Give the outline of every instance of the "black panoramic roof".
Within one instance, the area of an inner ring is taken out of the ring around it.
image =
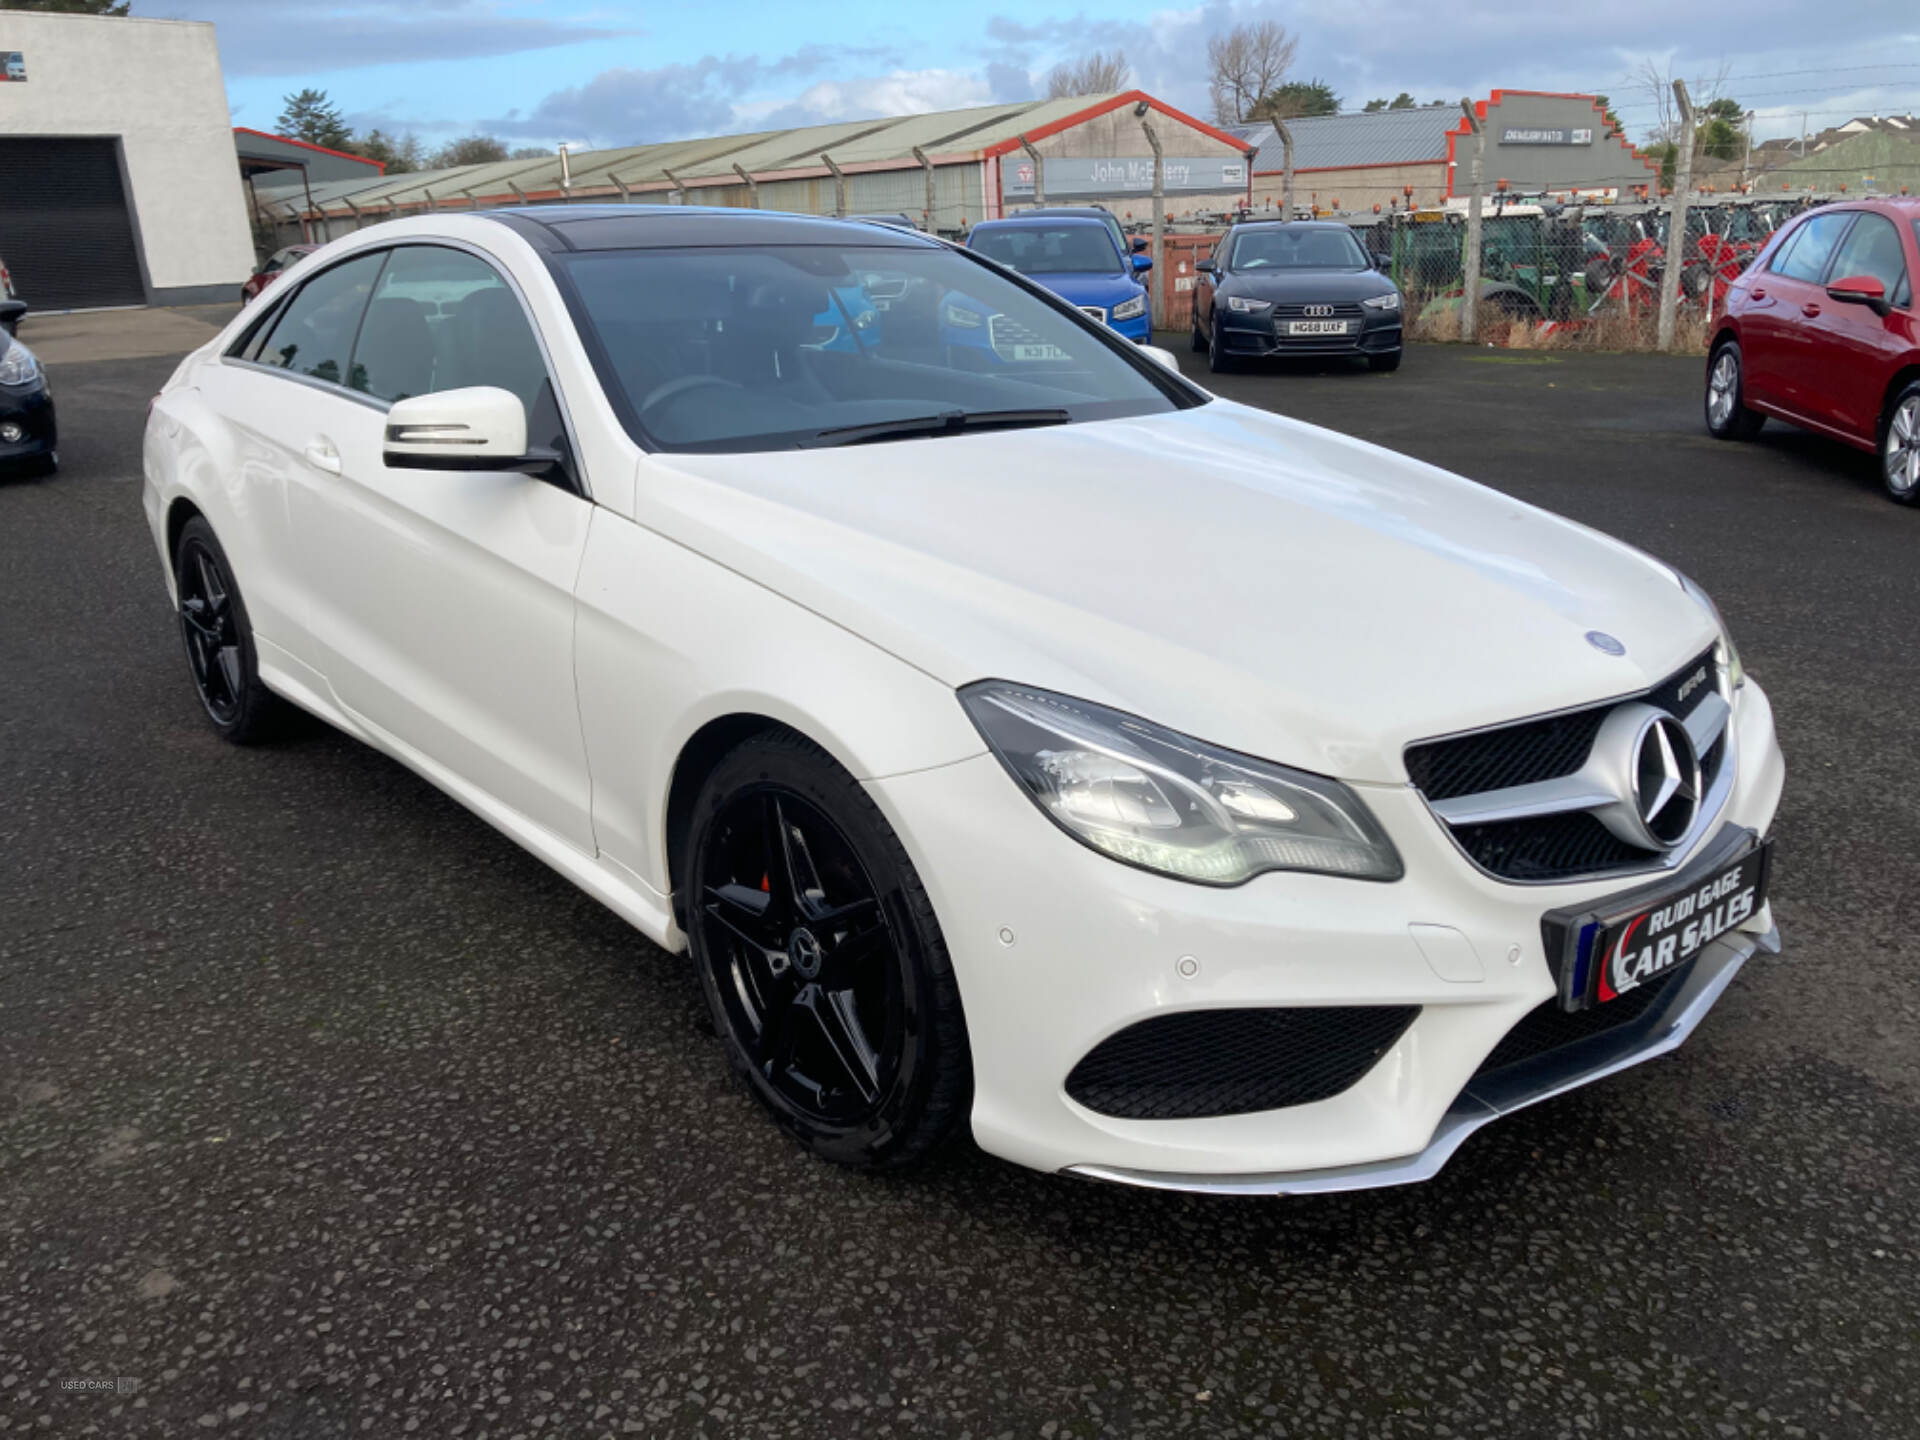
[[[789,213],[718,207],[609,204],[513,207],[476,212],[482,217],[510,226],[539,248],[550,251],[585,251],[751,245],[802,245],[890,247],[906,248],[936,246],[940,243],[911,231],[883,224]]]

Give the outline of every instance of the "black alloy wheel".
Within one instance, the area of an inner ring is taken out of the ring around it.
[[[267,737],[280,718],[282,703],[259,680],[254,645],[245,607],[225,556],[206,520],[196,516],[183,528],[175,553],[175,574],[179,621],[189,667],[202,705],[216,729],[227,739],[245,744]]]
[[[1199,354],[1206,353],[1208,349],[1208,344],[1201,331],[1198,316],[1197,300],[1192,307],[1190,333],[1190,348],[1193,353]]]
[[[861,787],[823,752],[798,736],[777,732],[750,739],[720,763],[697,804],[685,905],[693,956],[730,1061],[757,1099],[806,1147],[826,1159],[861,1168],[895,1168],[925,1157],[964,1122],[971,1093],[970,1063],[957,988],[931,906],[897,838]]]

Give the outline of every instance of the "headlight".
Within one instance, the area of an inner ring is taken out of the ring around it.
[[[1134,298],[1124,301],[1112,308],[1109,319],[1116,320],[1125,320],[1137,317],[1145,313],[1147,306],[1147,296],[1143,293]]]
[[[961,700],[994,753],[1039,807],[1074,838],[1120,861],[1192,882],[1230,887],[1270,870],[1297,870],[1374,880],[1398,880],[1404,871],[1396,850],[1357,796],[1336,781],[1220,749],[1101,706],[1034,689],[988,680],[960,691]]]
[[[1399,311],[1402,303],[1400,294],[1396,291],[1380,296],[1363,299],[1361,303],[1367,309],[1386,312]]]
[[[1719,638],[1714,649],[1718,687],[1724,699],[1731,703],[1734,693],[1744,682],[1744,668],[1727,626],[1715,603],[1705,590],[1689,577],[1675,569],[1674,574],[1684,590],[1702,606],[1712,617],[1719,630]]]
[[[0,384],[11,385],[24,385],[38,378],[40,374],[38,362],[32,351],[15,339],[0,355]]]
[[[1272,302],[1259,300],[1238,296],[1229,296],[1227,300],[1228,307],[1231,311],[1250,314],[1264,313],[1272,309]]]
[[[980,313],[948,302],[944,307],[944,317],[947,324],[960,328],[977,328],[983,324],[984,318]]]

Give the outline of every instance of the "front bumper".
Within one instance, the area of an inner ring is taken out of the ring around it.
[[[1149,315],[1144,312],[1139,315],[1124,320],[1111,320],[1107,322],[1112,329],[1121,335],[1138,343],[1151,343],[1151,320]]]
[[[1232,890],[1190,885],[1113,862],[1064,835],[1033,806],[990,754],[945,767],[869,782],[931,893],[959,980],[975,1057],[974,1137],[985,1150],[1029,1166],[1165,1187],[1276,1193],[1385,1185],[1430,1176],[1478,1124],[1677,1045],[1773,926],[1766,908],[1699,957],[1638,1022],[1609,1032],[1605,1055],[1555,1052],[1556,1068],[1475,1076],[1509,1031],[1556,992],[1539,924],[1544,911],[1592,903],[1645,882],[1618,878],[1548,886],[1507,884],[1474,870],[1409,785],[1353,784],[1402,854],[1406,877],[1389,885],[1307,874],[1270,873]],[[1330,1097],[1283,1108],[1191,1119],[1133,1119],[1095,1112],[1067,1094],[1067,1076],[1090,1050],[1132,1024],[1174,1012],[1240,1008],[1419,1006],[1417,1017],[1357,1081]],[[1784,775],[1765,692],[1749,680],[1734,709],[1735,783],[1717,825],[1768,831]],[[1437,963],[1415,938],[1434,926],[1456,933],[1454,963]]]
[[[1285,329],[1293,317],[1276,318],[1270,315],[1247,315],[1218,309],[1220,343],[1224,352],[1235,356],[1270,357],[1293,355],[1347,355],[1358,356],[1390,353],[1402,348],[1401,312],[1363,315],[1359,320],[1359,329],[1340,336],[1290,336]]]
[[[0,468],[45,457],[57,449],[57,427],[53,401],[43,381],[37,379],[25,387],[0,386],[0,437],[11,425],[19,428],[21,437],[13,441],[0,438]]]

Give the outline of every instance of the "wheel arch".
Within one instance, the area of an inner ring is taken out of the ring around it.
[[[1895,400],[1909,386],[1920,381],[1920,361],[1905,365],[1894,373],[1887,386],[1878,412],[1874,437],[1876,448],[1884,443]]]
[[[181,535],[186,525],[194,518],[206,519],[204,513],[191,498],[183,494],[175,497],[168,506],[165,519],[165,531],[166,551],[169,567],[178,550]]]
[[[775,732],[796,734],[813,742],[813,737],[770,715],[749,711],[736,711],[710,719],[686,738],[674,759],[663,814],[663,846],[670,903],[676,923],[684,927],[681,898],[681,889],[691,835],[694,805],[706,781],[726,755],[754,736]]]

